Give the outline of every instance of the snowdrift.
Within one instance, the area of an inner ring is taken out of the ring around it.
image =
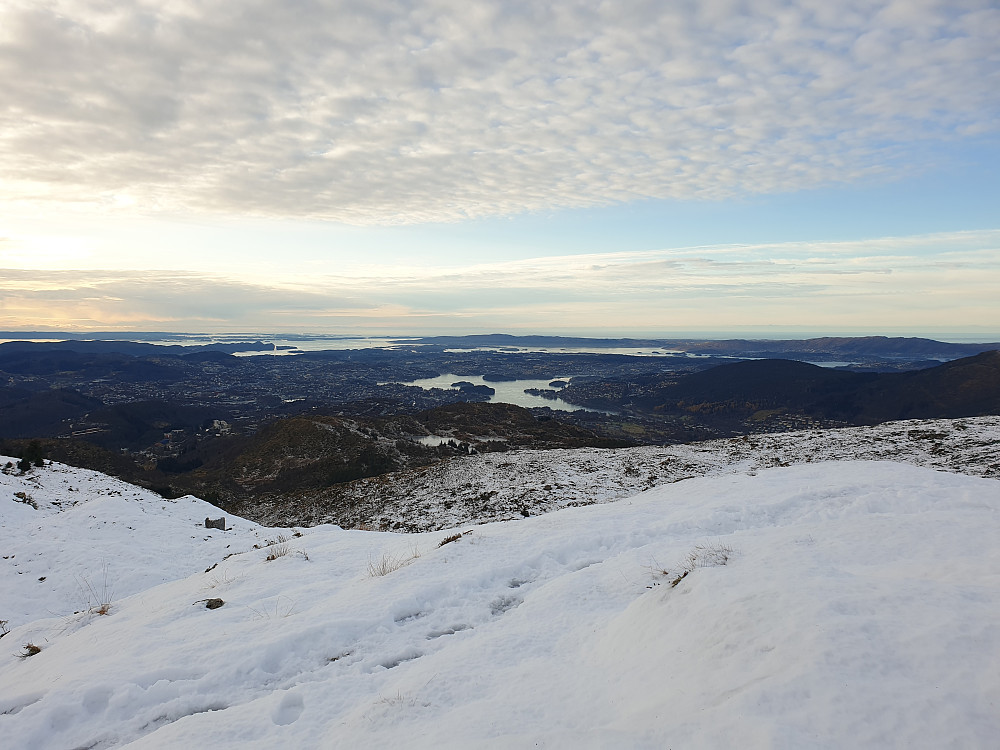
[[[0,736],[8,748],[337,747],[754,747],[993,747],[1000,725],[1000,482],[889,462],[840,461],[681,481],[609,504],[570,508],[523,520],[409,535],[322,528],[280,530],[231,519],[232,531],[205,530],[203,520],[219,512],[193,497],[171,502],[96,474],[55,465],[26,476],[0,476],[0,517],[4,557],[0,571],[0,615],[12,629],[0,642]]]

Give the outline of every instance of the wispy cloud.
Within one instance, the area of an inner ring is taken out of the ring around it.
[[[1000,285],[1000,230],[840,243],[797,243],[691,248],[555,257],[437,269],[383,268],[379,275],[365,275],[362,268],[352,275],[276,276],[269,284],[231,276],[169,272],[10,270],[0,280],[0,329],[50,327],[201,330],[318,330],[334,332],[426,332],[443,330],[656,331],[757,326],[805,326],[876,331],[984,328],[1000,334],[1000,318],[994,297]]]
[[[324,0],[213,2],[7,0],[0,13],[0,199],[75,202],[122,208],[328,218],[355,224],[440,221],[561,206],[585,206],[643,198],[722,197],[902,175],[934,164],[934,143],[996,133],[1000,122],[1000,11],[992,0],[846,0],[832,4],[798,0],[592,3],[587,0],[492,0]]]

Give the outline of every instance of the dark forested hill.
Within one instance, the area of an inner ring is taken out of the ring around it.
[[[681,378],[670,390],[670,397],[689,404],[719,401],[739,401],[753,404],[758,408],[800,408],[827,394],[854,389],[876,376],[835,370],[797,361],[768,359],[744,361],[718,367]]]
[[[764,340],[738,339],[711,341],[690,341],[672,340],[663,343],[671,347],[697,353],[737,356],[784,357],[792,359],[808,359],[820,354],[824,357],[859,358],[949,359],[969,356],[1000,348],[1000,343],[963,343],[943,342],[925,338],[907,337],[866,336],[862,337],[825,337],[796,340]]]
[[[990,351],[975,356],[952,361],[930,369],[901,373],[887,373],[874,376],[838,397],[832,395],[812,405],[814,413],[856,424],[874,424],[890,420],[924,418],[951,418],[1000,414],[1000,351]]]
[[[798,361],[769,359],[738,362],[676,377],[665,375],[638,379],[592,380],[573,383],[560,394],[563,399],[578,404],[698,420],[723,430],[739,432],[754,425],[763,426],[767,420],[792,415],[847,424],[873,424],[891,420],[915,418],[948,418],[1000,414],[1000,351],[991,351],[922,370],[899,373],[861,373],[825,368]]]
[[[22,387],[0,388],[0,437],[18,438],[55,436],[63,432],[66,420],[78,418],[104,405],[101,401],[67,389],[30,390]]]

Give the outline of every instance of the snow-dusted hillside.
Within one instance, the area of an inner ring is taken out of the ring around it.
[[[333,522],[343,526],[422,531],[447,528],[463,523],[505,520],[551,511],[557,508],[613,501],[644,490],[694,477],[736,473],[750,475],[764,468],[843,459],[892,460],[977,476],[1000,478],[1000,416],[948,420],[910,420],[874,426],[759,435],[672,446],[623,449],[580,449],[490,453],[448,460],[433,466],[362,480],[329,491],[253,508],[254,519],[274,525]]]
[[[93,606],[98,599],[129,596],[158,584],[180,578],[211,565],[229,552],[242,551],[263,538],[259,525],[229,516],[230,532],[204,528],[204,518],[225,516],[218,508],[191,496],[169,501],[155,493],[95,472],[53,463],[25,474],[0,474],[0,568],[3,584],[0,597],[0,617],[12,625],[38,618],[70,615]],[[0,456],[0,465],[16,460]]]
[[[208,533],[199,527],[212,508],[190,497],[171,503],[95,474],[56,466],[34,472],[35,480],[0,475],[0,521],[4,548],[0,580],[0,606],[42,618],[19,622],[0,642],[0,737],[5,748],[92,748],[627,747],[632,748],[993,747],[1000,725],[1000,482],[893,462],[839,461],[702,477],[665,485],[614,503],[572,508],[521,520],[410,535],[314,527],[295,535],[232,519],[234,531]],[[74,596],[74,578],[101,573],[105,563],[116,595],[104,615]],[[39,509],[14,500],[14,491],[31,495]],[[206,609],[210,597],[225,600],[220,608]],[[22,602],[32,585],[42,594]]]

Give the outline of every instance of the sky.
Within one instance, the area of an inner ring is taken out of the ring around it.
[[[187,0],[5,0],[0,12],[0,330],[280,331],[354,335],[494,332],[593,335],[923,335],[1000,341],[1000,4],[993,0],[824,1],[820,0],[582,1],[249,0],[240,3]]]

